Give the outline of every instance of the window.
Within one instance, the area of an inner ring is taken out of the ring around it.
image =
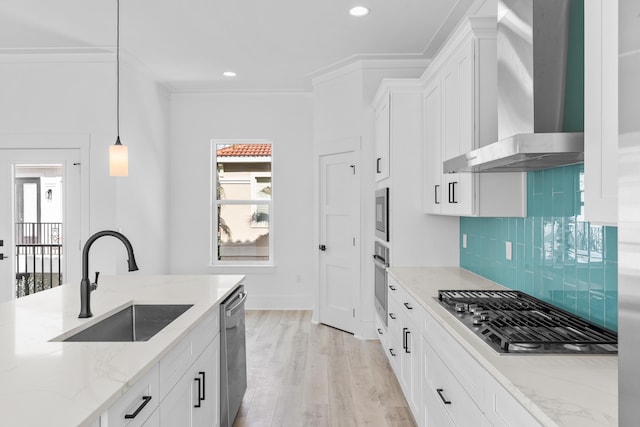
[[[258,140],[227,141],[215,140],[212,144],[212,224],[211,241],[212,265],[217,266],[267,266],[273,264],[272,223],[272,145],[270,141]]]

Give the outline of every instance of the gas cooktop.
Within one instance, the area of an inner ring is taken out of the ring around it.
[[[440,290],[437,300],[467,327],[499,353],[508,354],[617,354],[617,336],[615,332],[599,326],[520,291]]]

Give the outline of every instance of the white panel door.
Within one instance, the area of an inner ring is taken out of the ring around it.
[[[80,149],[0,149],[0,225],[0,255],[0,302],[9,301],[16,297],[17,287],[16,273],[25,271],[31,275],[31,280],[46,288],[53,283],[57,284],[57,278],[45,278],[43,271],[58,271],[58,261],[63,283],[81,278],[80,244],[81,232]],[[31,174],[41,178],[23,178]],[[56,217],[55,211],[60,212],[60,217]],[[54,248],[59,243],[61,248]],[[56,223],[63,224],[60,228]]]
[[[356,172],[355,152],[320,156],[320,239],[320,309],[319,318],[320,322],[351,333],[355,331],[355,305],[357,300],[359,286],[357,271],[359,265],[356,241],[358,223],[359,201]]]

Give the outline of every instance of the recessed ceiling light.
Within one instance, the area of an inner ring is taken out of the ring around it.
[[[228,77],[235,77],[237,74],[235,72],[231,71],[225,71],[224,73],[223,71],[223,76]]]
[[[356,17],[360,17],[368,15],[370,13],[369,9],[363,6],[355,6],[349,10],[349,14]]]

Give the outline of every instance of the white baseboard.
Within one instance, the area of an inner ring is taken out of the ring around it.
[[[249,310],[312,310],[313,306],[312,299],[312,295],[259,295],[252,292],[249,292],[245,307]]]

